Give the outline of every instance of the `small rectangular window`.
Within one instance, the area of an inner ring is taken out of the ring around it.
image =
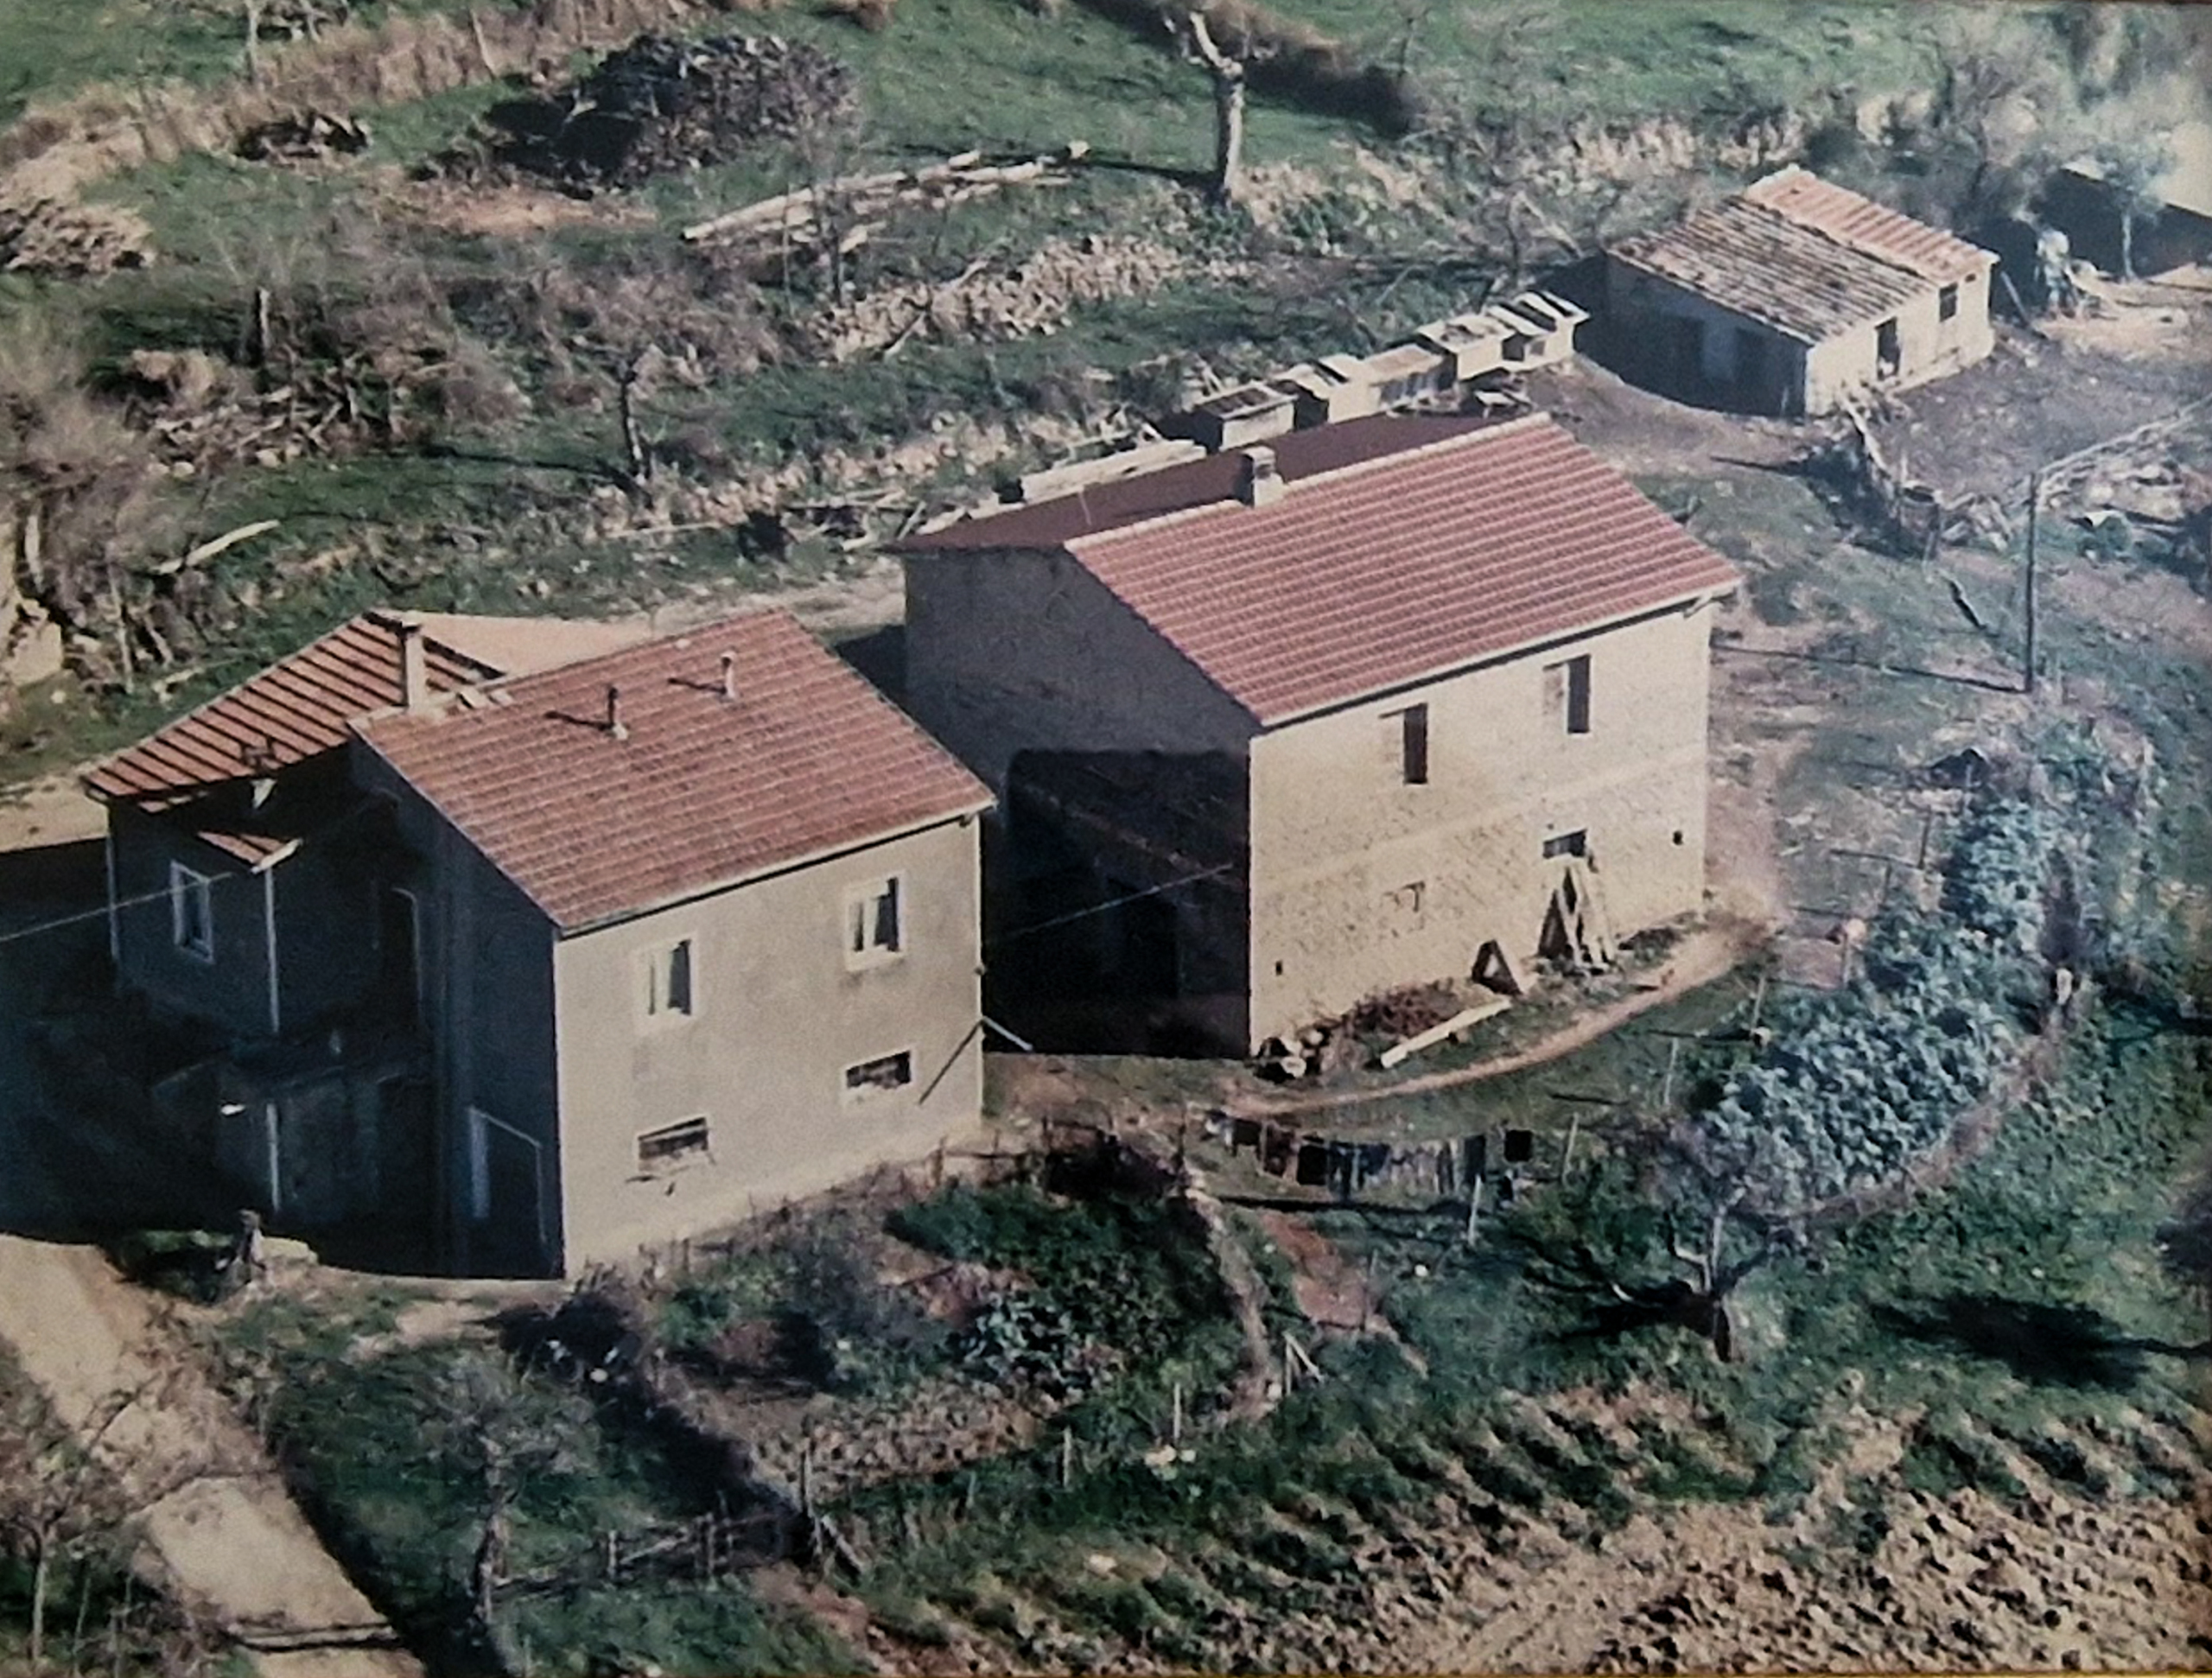
[[[1388,894],[1402,918],[1410,921],[1419,921],[1423,910],[1426,895],[1426,881],[1414,881],[1394,889]]]
[[[1587,854],[1586,830],[1579,829],[1548,837],[1543,842],[1542,855],[1548,860],[1571,855],[1584,856]]]
[[[693,944],[689,938],[647,952],[643,960],[643,988],[641,998],[645,1018],[649,1021],[665,1022],[690,1017],[694,1012],[695,997]]]
[[[845,951],[849,966],[859,967],[890,958],[904,952],[903,877],[893,875],[847,893],[846,902]]]
[[[1942,286],[1938,294],[1939,320],[1948,321],[1955,318],[1959,311],[1960,287],[1955,283]]]
[[[1430,771],[1428,705],[1424,703],[1409,706],[1397,712],[1386,714],[1385,721],[1392,726],[1401,778],[1405,785],[1427,785]]]
[[[1591,659],[1589,655],[1580,655],[1544,669],[1546,712],[1552,723],[1569,735],[1583,735],[1591,733]]]
[[[214,957],[212,918],[212,878],[179,863],[171,863],[169,885],[173,944],[176,949],[197,960],[212,963]]]
[[[848,1096],[861,1096],[880,1091],[894,1090],[910,1085],[912,1081],[912,1058],[911,1052],[902,1051],[847,1067],[844,1075],[844,1087]]]
[[[643,1172],[650,1172],[711,1153],[708,1118],[698,1116],[639,1134],[636,1141],[638,1166]]]

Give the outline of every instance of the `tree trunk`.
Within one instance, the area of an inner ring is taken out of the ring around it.
[[[2120,232],[2121,276],[2125,282],[2133,283],[2136,280],[2133,249],[2136,217],[2133,210],[2123,208],[2120,219]]]
[[[1194,55],[1211,77],[1216,114],[1216,162],[1210,195],[1215,204],[1224,207],[1235,204],[1241,184],[1247,67],[1244,62],[1223,52],[1213,40],[1203,14],[1193,10],[1187,16],[1190,46]]]
[[[652,480],[653,462],[639,429],[635,410],[634,389],[641,374],[635,359],[625,368],[619,383],[618,399],[619,419],[632,482],[641,486]]]
[[[1245,79],[1241,65],[1230,73],[1216,73],[1214,79],[1216,110],[1216,167],[1211,194],[1216,203],[1225,207],[1236,203],[1240,186],[1245,114]]]
[[[51,1546],[48,1535],[42,1532],[35,1538],[31,1606],[28,1649],[29,1664],[34,1671],[41,1665],[46,1601],[49,1581]]]

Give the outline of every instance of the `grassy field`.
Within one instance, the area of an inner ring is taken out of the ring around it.
[[[1253,99],[1247,153],[1264,184],[1249,213],[1208,213],[1189,184],[1210,160],[1211,113],[1205,78],[1157,38],[1080,5],[1033,11],[1010,0],[904,0],[893,28],[874,35],[799,6],[742,22],[818,45],[853,67],[864,115],[825,159],[777,144],[581,206],[548,195],[543,226],[478,219],[470,188],[409,181],[513,87],[469,86],[364,114],[377,137],[365,157],[297,170],[200,154],[99,182],[92,196],[147,219],[161,262],[91,284],[0,275],[0,304],[86,344],[92,390],[113,401],[131,351],[198,349],[234,365],[243,354],[257,286],[271,289],[281,316],[360,310],[403,278],[428,352],[472,358],[509,391],[490,413],[415,412],[405,439],[357,439],[296,461],[226,465],[162,493],[177,542],[276,517],[281,529],[213,568],[211,631],[157,686],[96,682],[82,699],[10,721],[2,773],[15,780],[138,729],[238,677],[360,605],[396,593],[423,607],[592,612],[734,594],[837,572],[843,556],[806,531],[776,565],[742,556],[716,534],[610,550],[590,537],[620,459],[611,372],[641,331],[704,350],[703,376],[664,383],[642,401],[645,429],[672,465],[653,503],[673,523],[715,523],[714,496],[766,473],[799,470],[798,498],[831,500],[867,488],[890,449],[957,424],[995,432],[999,441],[885,486],[927,499],[971,497],[994,473],[1045,463],[1072,438],[1172,404],[1178,388],[1368,344],[1467,302],[1497,276],[1482,207],[1429,133],[1395,141],[1363,121],[1265,91]],[[1677,118],[1714,139],[1745,115],[1924,87],[1932,73],[1928,15],[1907,5],[1773,7],[1743,0],[1429,9],[1407,22],[1325,0],[1295,0],[1283,16],[1342,38],[1354,63],[1406,64],[1444,124],[1481,111],[1535,123]],[[980,260],[1004,273],[1032,253],[1095,238],[1154,240],[1171,259],[1130,294],[1076,303],[1052,333],[982,341],[919,337],[899,354],[828,365],[812,346],[825,297],[818,272],[738,280],[683,251],[674,234],[688,220],[833,172],[927,160],[966,149],[1029,155],[1084,140],[1096,164],[1073,185],[893,217],[854,258],[856,297],[894,310]],[[118,0],[67,22],[18,4],[8,22],[18,101],[94,82],[238,73],[238,18],[213,2],[155,10]],[[365,5],[353,15],[372,25],[408,9]],[[2023,41],[2049,23],[2022,13]]]

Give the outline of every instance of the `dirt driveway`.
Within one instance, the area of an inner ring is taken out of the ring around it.
[[[101,891],[97,842],[102,818],[68,780],[37,785],[0,811],[0,1339],[66,1425],[98,1435],[93,1448],[137,1510],[149,1548],[147,1566],[179,1600],[243,1642],[259,1671],[282,1678],[361,1674],[372,1678],[405,1678],[421,1669],[315,1536],[265,1454],[207,1378],[194,1352],[148,1295],[121,1280],[99,1249],[23,1234],[82,1226],[87,1193],[111,1185],[86,1180],[83,1149],[59,1153],[51,1143],[84,1117],[54,1110],[38,1085],[31,1037],[61,944],[99,944]]]

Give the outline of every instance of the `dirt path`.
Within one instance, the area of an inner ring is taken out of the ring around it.
[[[97,1249],[0,1233],[0,1338],[65,1424],[97,1437],[93,1449],[141,1516],[153,1570],[178,1600],[246,1645],[258,1670],[279,1678],[362,1674],[370,1678],[401,1678],[421,1671],[380,1617],[324,1549],[268,1459],[148,1295],[124,1282]],[[45,1230],[80,1224],[87,1184],[41,1145],[67,1116],[51,1110],[34,1075],[30,1036],[41,1006],[43,969],[57,959],[49,940],[35,937],[0,943],[0,1230]],[[73,870],[23,868],[23,860],[81,846],[101,831],[100,816],[67,776],[36,785],[0,807],[0,855],[10,861],[11,895],[0,926],[12,934],[85,911],[86,884]],[[97,926],[76,926],[70,938],[99,937]]]
[[[406,1678],[422,1669],[319,1541],[267,1458],[145,1296],[122,1282],[97,1249],[0,1236],[0,1337],[63,1421],[86,1433],[99,1429],[92,1448],[137,1510],[159,1573],[181,1603],[247,1646],[257,1670],[274,1678],[317,1678],[324,1673]]]
[[[1551,1062],[1580,1050],[1644,1013],[1728,973],[1754,944],[1756,939],[1747,928],[1731,923],[1715,923],[1686,937],[1654,985],[1584,1013],[1530,1046],[1461,1067],[1420,1075],[1392,1083],[1287,1096],[1243,1096],[1229,1100],[1223,1109],[1236,1117],[1272,1117],[1363,1105],[1483,1081]]]

